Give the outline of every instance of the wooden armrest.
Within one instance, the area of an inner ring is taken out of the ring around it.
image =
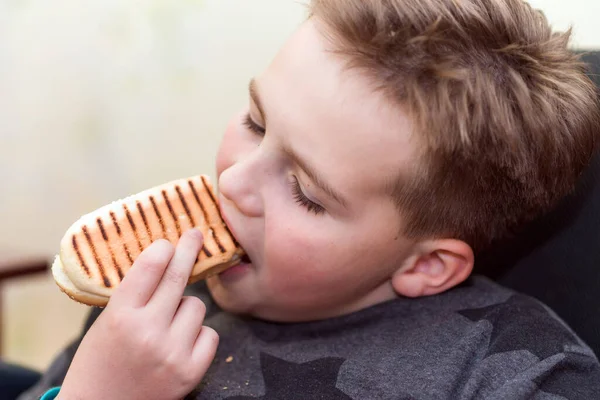
[[[50,270],[51,264],[50,259],[46,257],[38,255],[30,254],[20,251],[4,249],[0,249],[0,282],[10,278],[23,276],[42,273],[45,273]]]
[[[0,249],[0,357],[2,354],[3,331],[2,302],[2,292],[1,284],[9,278],[25,276],[36,274],[45,273],[51,268],[51,264],[50,259],[39,255],[1,248]]]

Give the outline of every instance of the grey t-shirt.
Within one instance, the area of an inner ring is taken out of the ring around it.
[[[238,317],[221,311],[211,300],[203,283],[188,287],[188,293],[201,297],[207,305],[206,325],[213,326],[221,337],[216,357],[204,379],[189,399],[496,399],[600,399],[600,364],[591,350],[549,309],[532,298],[515,293],[481,277],[472,277],[465,284],[439,295],[414,299],[400,298],[374,306],[356,313],[328,320],[306,323],[283,324]],[[18,400],[36,399],[47,389],[61,383],[78,344],[77,340],[57,358],[39,384]]]

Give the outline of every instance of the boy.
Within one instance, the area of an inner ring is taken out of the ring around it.
[[[310,16],[280,51],[264,74],[251,81],[249,107],[227,127],[217,159],[222,214],[251,260],[207,280],[208,294],[202,284],[189,288],[189,296],[183,296],[185,283],[203,240],[194,229],[183,236],[175,249],[159,240],[141,255],[107,306],[87,332],[73,358],[59,359],[35,391],[62,384],[57,399],[177,399],[194,390],[188,398],[340,399],[593,398],[600,393],[600,364],[589,348],[542,304],[471,275],[475,254],[547,210],[569,192],[595,150],[600,124],[596,91],[567,47],[568,35],[553,34],[542,16],[520,0],[314,0]]]

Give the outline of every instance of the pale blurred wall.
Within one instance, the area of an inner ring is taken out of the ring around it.
[[[573,43],[576,47],[586,49],[600,49],[600,0],[528,0],[534,7],[543,10],[549,20],[555,29],[565,30],[573,26]]]

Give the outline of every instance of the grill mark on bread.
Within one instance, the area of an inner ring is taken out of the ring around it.
[[[196,201],[200,207],[204,218],[204,220],[207,225],[209,224],[208,219],[207,213],[202,202],[201,201],[194,185],[192,181],[188,179],[188,184],[190,187],[192,191],[194,197]]]
[[[166,238],[166,231],[163,219],[161,214],[156,204],[155,200],[153,196],[150,196],[149,198],[151,202],[154,211],[158,219],[159,223],[161,227],[162,235],[163,238]]]
[[[147,232],[150,241],[151,243],[153,239],[152,235],[145,213],[141,204],[139,201],[136,201],[136,205],[139,212],[141,216]]]
[[[218,236],[215,232],[214,229],[210,229],[210,233],[213,238],[218,246],[221,253],[225,253],[226,251],[225,247],[222,244]]]
[[[81,228],[84,234],[93,255],[103,280],[104,286],[108,288],[112,286],[110,281],[106,275],[106,272],[98,255],[95,247],[91,237],[87,228],[85,225]]]
[[[207,212],[205,208],[203,203],[201,201],[197,191],[194,185],[192,180],[188,180],[188,184],[190,188],[192,191],[193,195],[201,210],[203,215],[204,221],[207,226],[210,226],[210,221],[209,223]],[[207,249],[205,245],[203,245],[202,250],[208,258],[212,257],[212,253]],[[219,241],[215,240],[219,246],[220,250],[222,246]],[[212,238],[216,239],[214,234]]]
[[[227,224],[225,223],[223,223],[223,225],[225,228],[227,232],[231,238],[235,247],[240,247],[240,246],[236,239],[230,230]]]
[[[181,235],[181,229],[179,221],[174,211],[171,203],[168,197],[166,190],[162,190],[162,195],[165,201],[170,214],[175,224],[177,231],[178,237],[182,236]]]
[[[113,250],[108,241],[108,236],[101,218],[99,216],[97,219],[98,228],[99,227],[103,238],[107,245],[107,248],[110,254],[113,265],[118,274],[120,280],[124,279],[123,278],[123,274],[121,269],[115,257]]]
[[[110,214],[113,223],[117,231],[119,237],[121,238],[122,236],[122,232],[115,215],[113,211],[111,211]],[[133,263],[133,259],[129,250],[124,241],[123,243],[123,247],[130,263],[130,267]]]
[[[176,185],[175,188],[179,198],[188,218],[189,218],[192,227],[195,227],[196,225],[187,203],[181,191],[180,185]]]
[[[76,235],[72,235],[72,242],[73,248],[75,251],[77,255],[78,259],[80,263],[84,269],[85,272],[88,277],[92,277],[91,276],[89,268],[85,262],[80,251],[79,247],[77,242]]]
[[[117,222],[116,217],[113,211],[110,211],[110,215],[113,223],[116,229],[119,236],[121,236],[121,230],[119,225]]]
[[[201,176],[201,180],[203,184],[203,185],[212,201],[216,206],[216,200],[213,196],[211,191],[206,182],[204,176]]]
[[[117,265],[116,259],[115,259],[113,255],[113,261],[115,265],[117,273],[118,273],[119,281],[122,281],[124,277],[124,275],[121,268]]]
[[[102,235],[103,238],[107,243],[108,239],[108,238],[101,219],[99,216],[96,220]]]
[[[210,198],[212,202],[219,211],[219,208],[216,200],[206,182],[204,176],[201,176],[201,180],[206,191],[209,195]],[[225,253],[226,251],[225,247],[222,244],[220,240],[213,230],[211,230],[211,233],[221,252],[221,253]],[[225,223],[223,223],[227,231],[231,237],[236,247],[238,247],[238,244]]]
[[[131,227],[139,247],[140,253],[144,250],[143,249],[138,233],[137,229],[130,212],[126,204],[122,204],[125,211],[129,224]]]
[[[197,225],[196,224],[191,213],[187,203],[182,193],[180,186],[176,185],[175,189],[181,202],[184,209],[190,221],[193,228]],[[206,245],[203,245],[202,250],[208,258],[212,257],[212,253],[206,248]],[[198,201],[203,211],[204,213],[204,210],[201,203]],[[196,260],[196,264],[199,260],[199,256]],[[217,244],[221,247],[220,242],[219,244],[217,240]],[[206,224],[208,224],[208,222],[205,217]],[[193,188],[190,182],[190,186]],[[198,196],[195,193],[194,196]]]

